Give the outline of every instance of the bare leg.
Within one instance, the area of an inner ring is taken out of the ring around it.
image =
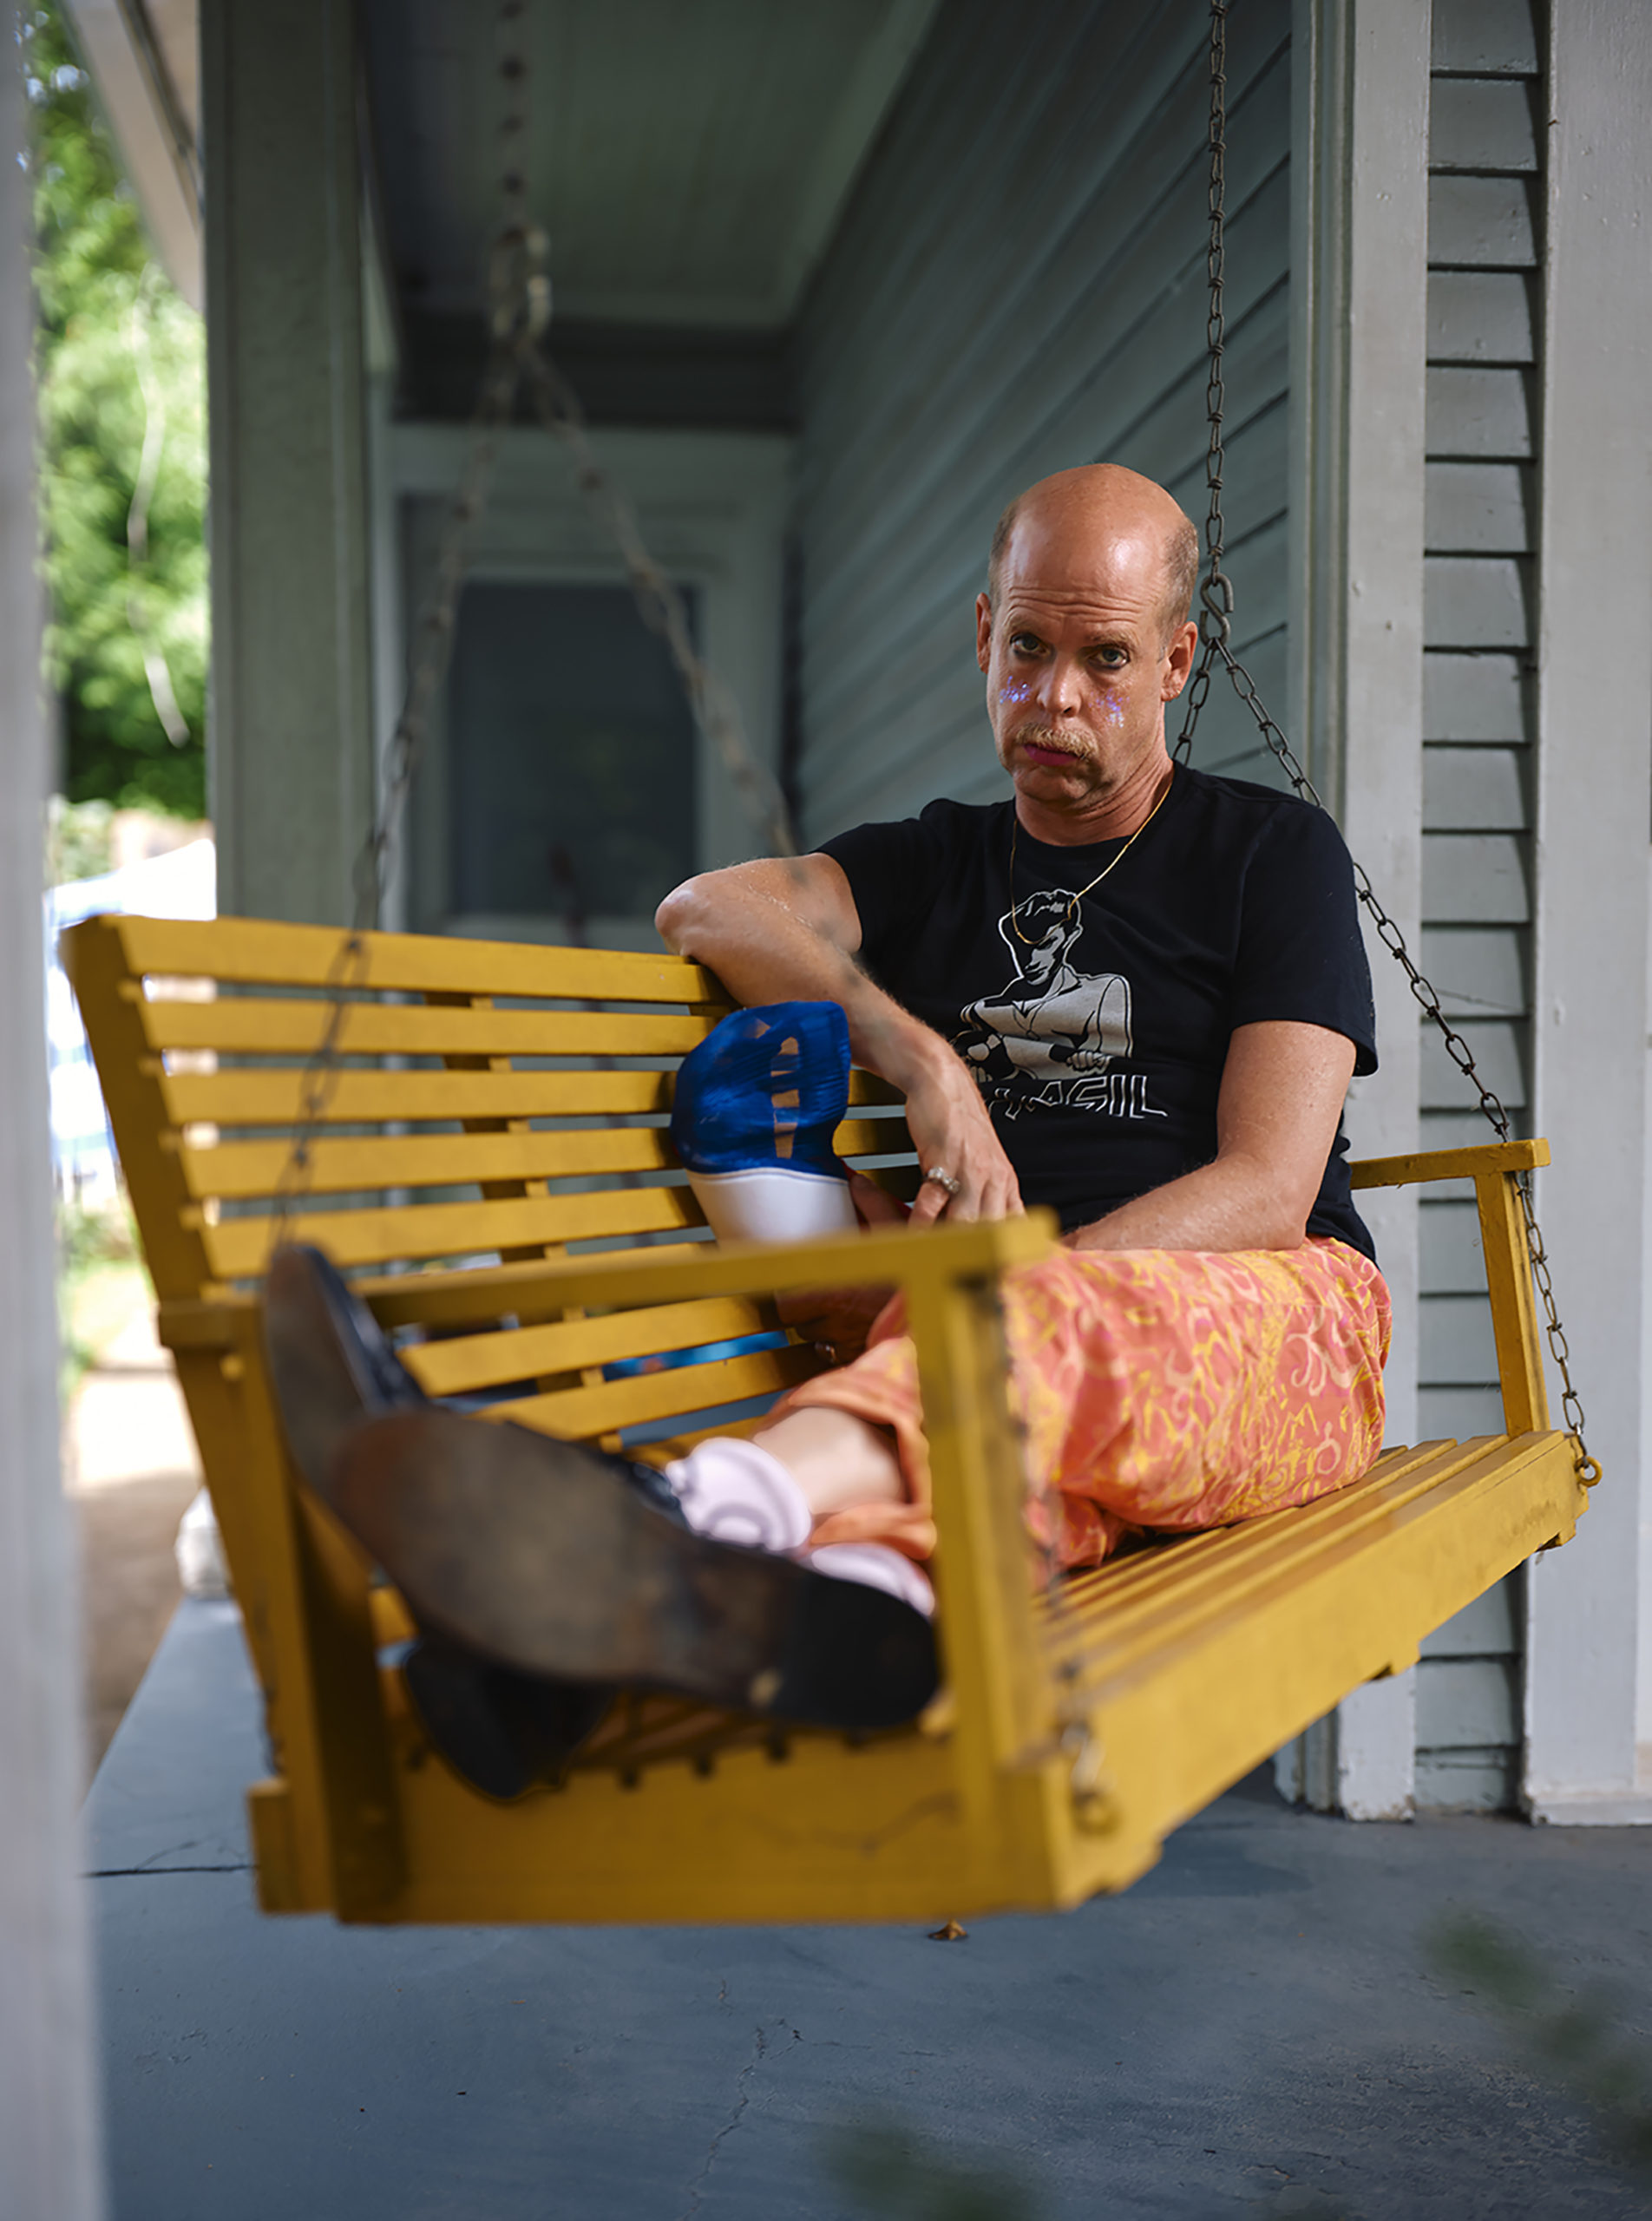
[[[906,1494],[890,1432],[838,1409],[808,1405],[757,1432],[751,1438],[786,1468],[816,1517],[863,1504],[903,1503]]]

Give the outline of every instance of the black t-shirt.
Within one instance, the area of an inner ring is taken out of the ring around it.
[[[845,871],[862,925],[862,964],[876,982],[954,1045],[973,1069],[1027,1203],[1052,1206],[1068,1231],[1213,1159],[1218,1089],[1231,1032],[1248,1022],[1299,1020],[1342,1033],[1356,1045],[1356,1072],[1376,1069],[1373,1000],[1347,853],[1334,820],[1314,806],[1259,786],[1178,767],[1164,804],[1126,856],[1123,840],[1073,847],[1047,846],[1016,827],[1011,801],[980,807],[936,800],[916,819],[859,827],[821,844]],[[1340,1127],[1308,1230],[1348,1242],[1374,1259],[1373,1241],[1353,1206]],[[1118,866],[1074,905],[1072,898],[1117,857]]]

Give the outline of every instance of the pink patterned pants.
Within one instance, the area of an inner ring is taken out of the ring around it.
[[[1068,1251],[1006,1275],[1000,1288],[1014,1404],[1025,1425],[1031,1524],[1066,1567],[1096,1564],[1131,1530],[1209,1528],[1310,1500],[1361,1477],[1380,1451],[1391,1307],[1381,1274],[1362,1255],[1338,1241],[1313,1238],[1295,1250],[1222,1253]],[[852,1363],[800,1385],[775,1406],[771,1419],[806,1406],[839,1408],[895,1432],[908,1503],[856,1507],[818,1521],[812,1543],[875,1539],[924,1559],[936,1542],[914,1349],[895,1303],[879,1319],[866,1352]]]

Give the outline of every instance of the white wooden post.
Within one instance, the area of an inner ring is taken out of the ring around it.
[[[26,125],[17,49],[9,27],[0,79],[0,1779],[6,1809],[0,1864],[0,2210],[10,2221],[93,2221],[102,2209],[91,2041],[86,1904],[76,1813],[82,1777],[77,1628],[71,1534],[60,1480],[44,1012],[42,892],[47,757],[39,680],[40,599],[33,480],[35,409],[31,380],[30,176],[17,162]]]
[[[1293,19],[1293,611],[1294,706],[1314,775],[1384,903],[1414,947],[1419,936],[1421,887],[1424,462],[1430,0],[1297,0]],[[1407,1674],[1362,1687],[1282,1758],[1281,1785],[1311,1803],[1365,1818],[1406,1818],[1413,1807],[1415,1678]],[[1354,1085],[1347,1122],[1354,1156],[1401,1153],[1419,1146],[1419,1041],[1417,1012],[1405,979],[1367,924],[1382,1068]],[[1418,1215],[1414,1190],[1360,1196],[1395,1302],[1395,1339],[1387,1372],[1389,1442],[1416,1438]]]
[[[1648,430],[1647,365],[1652,359],[1652,45],[1643,0],[1555,0],[1550,64],[1542,503],[1535,1058],[1538,1129],[1551,1137],[1555,1166],[1538,1179],[1538,1199],[1589,1421],[1589,1443],[1606,1471],[1573,1544],[1534,1563],[1529,1589],[1526,1796],[1535,1818],[1558,1821],[1652,1820],[1652,1785],[1636,1779],[1636,1672],[1647,1493],[1648,930],[1649,732],[1652,728],[1652,447]]]
[[[293,920],[340,922],[351,915],[351,871],[371,816],[374,768],[369,627],[361,180],[357,122],[359,62],[351,0],[214,0],[201,11],[201,109],[205,161],[210,421],[213,667],[207,754],[222,909]]]

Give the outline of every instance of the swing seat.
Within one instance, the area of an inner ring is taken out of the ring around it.
[[[1356,1165],[1355,1186],[1472,1179],[1478,1202],[1507,1433],[1387,1451],[1365,1481],[1316,1504],[1139,1550],[1039,1597],[1032,1582],[994,1281],[1049,1251],[1052,1219],[867,1234],[793,1247],[711,1248],[665,1131],[674,1064],[728,1008],[713,976],[677,958],[370,934],[344,973],[346,1002],[291,1237],[322,1243],[357,1281],[428,1392],[485,1399],[480,1413],[608,1445],[652,1429],[658,1457],[731,1425],[722,1413],[805,1378],[819,1360],[781,1333],[772,1298],[789,1287],[885,1282],[906,1290],[933,1458],[945,1688],[919,1722],[870,1736],[786,1729],[651,1694],[622,1694],[562,1784],[499,1805],[466,1787],[428,1747],[395,1662],[410,1628],[402,1602],[288,1467],[262,1356],[258,1296],[311,1059],[325,1037],[344,937],[337,930],[233,919],[194,923],[105,916],[63,937],[157,1296],[161,1337],[175,1356],[266,1702],[275,1772],[249,1791],[251,1829],[263,1908],[376,1922],[906,1921],[1071,1905],[1139,1877],[1169,1832],[1366,1680],[1409,1666],[1423,1637],[1540,1547],[1568,1539],[1584,1500],[1569,1437],[1550,1429],[1514,1175],[1548,1160],[1539,1140]],[[860,1072],[837,1149],[901,1193],[917,1176],[895,1092]]]

